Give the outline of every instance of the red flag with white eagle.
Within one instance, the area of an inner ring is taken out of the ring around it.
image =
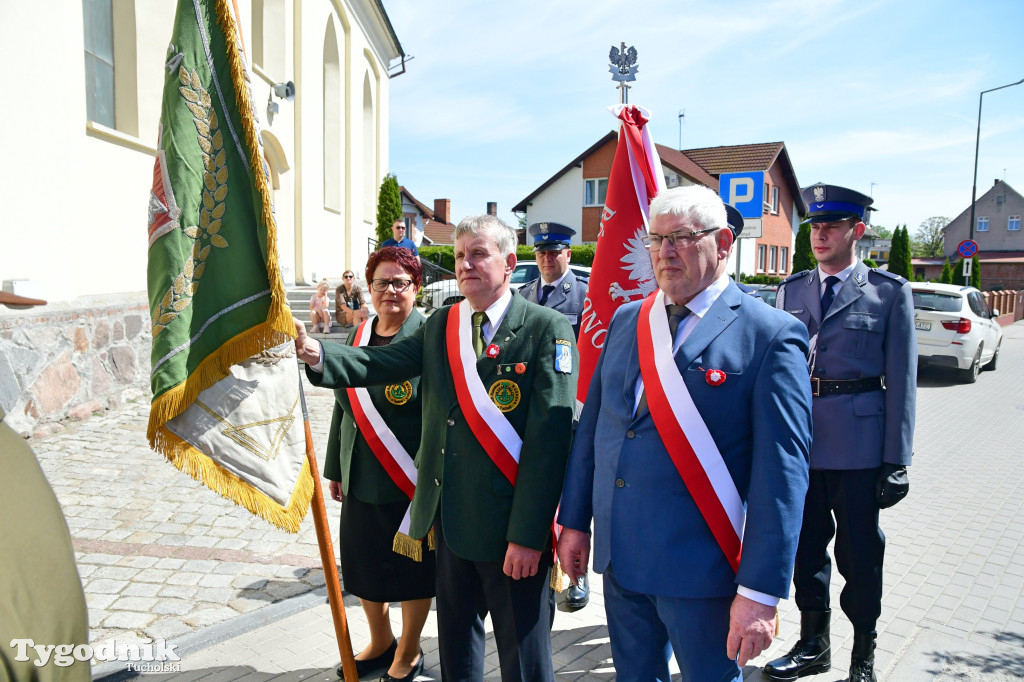
[[[616,150],[612,164],[589,283],[588,294],[584,305],[578,342],[580,369],[577,392],[578,403],[584,402],[592,375],[602,348],[611,318],[619,306],[630,301],[643,299],[657,288],[649,253],[641,241],[648,230],[650,201],[664,185],[660,161],[645,127],[650,118],[649,111],[634,105],[619,105],[609,108],[621,122]]]

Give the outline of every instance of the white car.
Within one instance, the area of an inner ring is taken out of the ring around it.
[[[453,278],[434,282],[424,287],[420,296],[420,304],[429,310],[435,309],[461,301],[464,297],[460,293],[456,280]],[[539,270],[535,261],[519,261],[510,278],[511,287],[519,288],[539,277]],[[591,267],[570,264],[570,269],[573,273],[589,278]]]
[[[912,283],[915,312],[915,327],[918,346],[919,363],[923,366],[945,367],[956,370],[967,384],[975,382],[981,369],[995,370],[1002,341],[1002,330],[996,320],[1000,312],[988,307],[981,292],[972,287],[934,283]]]

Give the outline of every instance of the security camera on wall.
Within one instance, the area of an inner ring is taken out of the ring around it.
[[[293,81],[289,81],[285,83],[278,83],[273,86],[274,94],[279,98],[285,99],[288,101],[294,100],[295,92],[295,87]]]

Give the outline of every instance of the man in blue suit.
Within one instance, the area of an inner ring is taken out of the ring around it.
[[[643,301],[623,305],[611,321],[571,451],[558,521],[564,526],[559,542],[559,557],[571,580],[586,571],[590,550],[589,528],[594,521],[594,570],[604,574],[604,595],[617,680],[669,681],[669,657],[674,653],[685,681],[741,681],[741,666],[769,646],[774,634],[777,602],[788,594],[807,483],[811,427],[811,396],[806,367],[807,334],[801,324],[738,290],[725,273],[733,238],[722,202],[710,189],[693,186],[664,191],[651,204],[648,244],[659,290]]]

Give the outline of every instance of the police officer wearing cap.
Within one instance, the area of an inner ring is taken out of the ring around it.
[[[569,270],[571,255],[571,238],[577,231],[563,224],[552,222],[542,222],[529,225],[528,234],[533,240],[535,256],[541,276],[523,286],[520,292],[527,300],[562,312],[567,318],[577,339],[579,335],[580,322],[588,287],[588,278],[576,275]],[[572,585],[565,591],[564,608],[573,611],[584,608],[589,602],[589,579],[584,575],[580,582]]]
[[[557,310],[566,316],[578,339],[581,316],[588,288],[588,278],[573,274],[569,268],[571,256],[571,238],[577,231],[563,224],[552,222],[542,222],[529,225],[528,234],[533,240],[535,256],[541,276],[523,286],[520,292],[527,300]]]
[[[864,216],[873,199],[854,190],[819,183],[803,190],[811,229],[811,246],[819,267],[792,275],[780,284],[776,306],[791,313],[807,326],[810,342],[808,360],[813,396],[813,438],[810,456],[810,479],[794,570],[795,598],[801,613],[801,635],[788,654],[769,663],[763,671],[768,680],[787,681],[829,670],[831,663],[829,586],[832,562],[826,548],[834,535],[837,568],[847,581],[839,600],[854,629],[850,682],[874,682],[875,625],[881,610],[884,535],[878,524],[880,510],[896,504],[910,490],[906,468],[911,462],[915,411],[917,359],[911,287],[903,277],[867,267],[855,255],[856,242],[865,232]]]

